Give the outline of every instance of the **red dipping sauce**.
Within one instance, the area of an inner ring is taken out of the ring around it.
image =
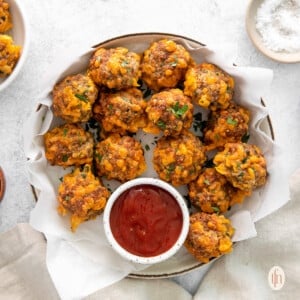
[[[146,257],[156,256],[165,252],[173,246],[179,237],[183,223],[183,216],[179,205],[173,196],[162,188],[150,185],[138,185],[129,189],[118,197],[111,210],[110,217],[110,226],[114,237],[119,244],[125,249],[134,255]]]

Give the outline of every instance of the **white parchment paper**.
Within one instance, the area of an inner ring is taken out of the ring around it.
[[[120,280],[133,272],[138,272],[146,266],[127,262],[112,250],[107,242],[103,232],[101,216],[94,220],[81,224],[75,234],[70,231],[69,218],[58,215],[56,195],[60,177],[69,171],[57,166],[50,166],[45,158],[43,140],[44,133],[60,121],[54,118],[51,109],[51,98],[50,93],[55,83],[67,75],[78,73],[86,69],[88,60],[94,49],[79,49],[75,52],[63,55],[53,66],[43,83],[44,91],[37,101],[37,106],[24,127],[24,140],[25,152],[28,158],[28,180],[38,193],[38,200],[30,218],[30,224],[45,235],[47,242],[47,266],[52,279],[62,299],[79,299],[97,290]],[[254,237],[256,232],[254,223],[279,208],[289,200],[287,176],[284,172],[283,159],[279,149],[271,138],[270,127],[265,121],[269,111],[261,105],[261,99],[272,80],[272,71],[268,69],[236,66],[214,50],[190,40],[172,36],[172,38],[183,44],[191,53],[197,62],[207,61],[216,64],[234,77],[236,83],[234,100],[251,111],[250,138],[249,143],[258,144],[266,157],[269,177],[267,183],[264,187],[257,190],[241,204],[235,206],[230,212],[229,216],[236,230],[233,241],[239,241]],[[103,46],[107,47],[124,46],[133,51],[140,52],[146,49],[151,41],[162,37],[152,35],[126,37],[110,41]],[[171,260],[172,268],[181,267],[188,260],[192,265],[195,259],[187,253],[185,249],[181,249]],[[152,169],[142,176],[151,176]],[[157,268],[159,273],[159,264]]]

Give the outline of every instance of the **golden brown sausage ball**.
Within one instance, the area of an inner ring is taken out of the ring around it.
[[[11,16],[9,10],[9,5],[6,1],[2,0],[0,0],[0,33],[3,33],[7,31],[12,28]]]
[[[104,176],[108,179],[115,179],[124,182],[135,178],[142,174],[146,169],[146,164],[143,153],[143,149],[140,143],[133,138],[128,136],[121,136],[118,134],[113,134],[104,140],[99,142],[96,146],[95,159],[97,170],[99,176]]]
[[[90,60],[88,71],[88,73],[96,84],[112,89],[119,89],[117,90],[133,87],[137,87],[141,72],[140,69],[140,55],[130,51],[123,47],[118,47],[109,49],[100,48],[96,50]]]
[[[190,215],[190,223],[189,232],[185,242],[185,246],[188,251],[198,260],[204,263],[208,263],[210,259],[215,258],[232,251],[232,243],[231,238],[234,233],[234,229],[231,225],[230,220],[225,218],[223,215],[212,214],[208,214],[203,212],[198,212]]]
[[[91,163],[93,159],[93,138],[91,134],[83,129],[77,124],[65,124],[51,130],[46,133],[44,137],[45,147],[45,154],[48,161],[53,165],[58,165],[64,167],[75,165],[77,166]]]
[[[171,40],[163,39],[152,43],[148,49],[144,52],[142,61],[141,66],[142,74],[142,78],[149,88],[158,91],[164,88],[172,88],[176,86],[182,80],[187,69],[192,60],[190,55],[188,51],[182,46]]]
[[[103,186],[98,178],[94,176],[91,170],[91,166],[87,164],[82,167],[78,167],[71,173],[64,176],[58,190],[58,199],[59,203],[58,212],[62,215],[66,215],[67,211],[71,213],[71,228],[73,233],[81,223],[94,218],[103,212],[105,205],[110,194],[108,190]]]
[[[146,121],[146,115],[145,113],[146,101],[144,101],[142,92],[136,88],[131,88],[129,89],[112,93],[101,93],[100,97],[93,107],[93,115],[96,120],[101,124],[104,131],[109,132],[113,132],[123,134],[127,132],[137,132],[139,128],[145,127]]]
[[[160,92],[153,95],[147,104],[146,112],[148,116],[149,121],[147,126],[143,131],[150,133],[159,133],[161,130],[165,136],[175,136],[180,134],[182,130],[190,128],[193,120],[193,106],[191,102],[189,97],[185,96],[180,89],[171,89],[164,91]]]
[[[266,181],[267,172],[266,165],[266,161],[260,149],[256,145],[252,145],[243,143],[229,143],[225,145],[223,151],[216,154],[213,161],[215,165],[216,170],[221,174],[225,176],[230,183],[235,187],[245,191],[250,191],[255,188],[264,185]]]
[[[7,35],[0,35],[0,78],[5,77],[12,73],[13,70],[16,64],[20,57],[21,53],[21,47],[14,44],[13,38]]]
[[[218,110],[211,113],[208,122],[208,126],[204,130],[204,137],[203,141],[206,146],[207,150],[211,150],[216,148],[223,147],[226,143],[235,142],[240,142],[245,135],[246,137],[248,130],[248,125],[250,118],[250,112],[243,107],[233,104],[225,110]]]
[[[53,103],[53,110],[55,115],[62,118],[66,121],[71,123],[84,122],[88,121],[92,114],[92,106],[96,99],[98,94],[97,88],[93,81],[87,76],[82,74],[78,74],[74,75],[68,76],[54,86],[52,93]]]
[[[188,131],[184,131],[182,134],[176,137],[163,137],[159,139],[153,153],[153,162],[155,170],[161,179],[171,183],[175,186],[187,184],[193,180],[196,179],[205,161],[205,155],[200,139]]]
[[[196,207],[201,209],[201,211],[208,213],[223,213],[227,211],[230,207],[236,203],[241,203],[247,194],[246,192],[240,190],[235,188],[227,181],[226,177],[220,174],[213,168],[206,168],[199,176],[196,180],[191,182],[188,187],[189,193],[189,197],[192,204]]]
[[[221,109],[226,109],[231,102],[233,96],[234,84],[234,79],[218,67],[212,64],[208,63],[203,63],[190,67],[187,71],[185,76],[184,87],[184,93],[192,98],[194,102],[204,108],[208,108],[212,110]]]

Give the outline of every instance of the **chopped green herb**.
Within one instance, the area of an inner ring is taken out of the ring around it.
[[[62,183],[63,181],[63,177],[60,177],[59,179]]]
[[[176,55],[174,57],[174,62],[173,60],[170,64],[171,67],[176,67],[178,63],[178,59]]]
[[[164,121],[160,120],[158,120],[156,124],[161,130],[162,130],[166,129],[166,123]]]
[[[114,105],[110,104],[109,103],[108,108],[111,112],[113,110],[113,106]]]
[[[250,137],[250,134],[249,133],[245,133],[242,137],[241,140],[243,143],[247,143]]]
[[[63,136],[65,137],[67,135],[68,131],[67,127],[66,129],[65,127],[63,130]]]
[[[248,158],[249,157],[245,157],[242,161],[243,164],[246,163],[246,162]]]
[[[219,141],[220,139],[220,135],[218,133],[214,135],[214,140]]]
[[[96,155],[97,159],[100,163],[101,161],[103,157],[104,156],[98,153],[96,153]]]
[[[88,176],[84,173],[81,173],[81,177],[84,179]]]
[[[149,151],[150,149],[149,145],[147,143],[145,146],[146,151]]]
[[[186,113],[188,109],[188,105],[186,104],[180,107],[180,106],[179,102],[175,102],[177,103],[171,108],[172,113],[177,117],[175,118],[180,118]]]
[[[68,196],[65,196],[64,200],[67,201],[68,201],[72,198],[71,197],[67,195]]]
[[[207,179],[205,179],[204,182],[206,185],[210,185],[210,181]]]
[[[128,61],[125,60],[121,62],[121,66],[125,68],[128,67],[129,64]]]
[[[220,209],[218,207],[214,207],[214,205],[212,208],[215,213],[219,214],[220,213]]]
[[[174,171],[176,167],[176,164],[174,163],[172,163],[168,165],[167,168],[167,172],[170,173]]]
[[[80,94],[76,93],[75,96],[76,97],[80,100],[86,103],[88,103],[88,99],[85,94]]]
[[[67,156],[69,155],[65,154],[62,156],[62,161],[65,162],[67,162],[69,157]]]
[[[228,124],[236,126],[234,125],[237,125],[237,121],[232,118],[233,117],[228,117],[226,121]]]

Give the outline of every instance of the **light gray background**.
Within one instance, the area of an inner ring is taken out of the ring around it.
[[[277,143],[281,146],[286,155],[286,164],[291,172],[299,166],[300,150],[299,134],[300,130],[300,121],[297,117],[300,113],[300,64],[280,64],[265,57],[255,49],[246,33],[245,24],[245,15],[248,1],[232,0],[193,0],[177,1],[153,0],[43,0],[22,0],[27,13],[31,39],[28,56],[21,72],[14,82],[0,94],[0,164],[5,173],[7,183],[5,196],[0,205],[0,232],[6,231],[17,223],[28,221],[30,212],[34,205],[34,198],[26,177],[25,164],[26,158],[23,152],[22,128],[35,106],[40,89],[40,83],[47,78],[47,73],[57,56],[68,55],[68,50],[83,45],[89,46],[119,35],[137,32],[165,32],[178,34],[193,38],[208,45],[217,45],[229,59],[229,63],[234,63],[241,66],[254,66],[271,68],[274,72],[274,79],[270,90],[263,96],[270,113]],[[197,271],[175,279],[193,293],[201,277],[201,272]]]

